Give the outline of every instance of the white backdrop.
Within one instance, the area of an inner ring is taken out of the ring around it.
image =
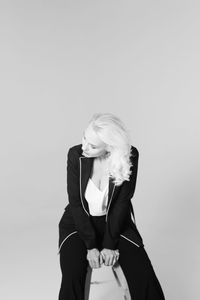
[[[111,112],[119,116],[131,131],[132,143],[140,152],[137,184],[133,200],[138,228],[144,240],[145,246],[164,291],[167,300],[199,300],[198,280],[200,275],[199,267],[200,237],[198,230],[199,225],[199,196],[200,160],[199,125],[200,35],[199,2],[179,0],[159,1],[75,1],[40,1],[0,1],[0,52],[1,108],[0,112],[1,144],[0,152],[1,198],[0,222],[1,244],[0,251],[1,279],[1,299],[8,300],[15,298],[26,300],[57,300],[61,277],[57,252],[58,236],[58,223],[67,203],[66,184],[66,157],[69,146],[81,143],[82,132],[94,112]]]

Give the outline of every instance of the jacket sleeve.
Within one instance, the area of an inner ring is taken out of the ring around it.
[[[76,156],[74,152],[71,147],[68,152],[67,159],[67,190],[69,202],[70,210],[78,233],[85,244],[87,249],[97,248],[95,232],[90,219],[90,215],[85,211],[81,201],[80,194],[80,190],[79,165],[79,158],[77,154]]]
[[[139,154],[138,150],[134,147],[134,150],[130,158],[132,163],[131,170],[132,172],[130,176],[130,180],[122,183],[121,189],[115,201],[110,208],[108,215],[105,232],[104,234],[103,245],[104,248],[116,250],[120,235],[122,232],[127,219],[128,214],[130,210],[131,200],[134,194],[136,183],[137,178],[138,164]]]

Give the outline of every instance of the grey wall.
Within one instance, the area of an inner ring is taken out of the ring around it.
[[[199,146],[199,115],[200,35],[199,2],[174,0],[166,1],[50,1],[17,1],[0,1],[0,75],[1,85],[0,94],[1,108],[0,112],[1,132],[1,208],[0,212],[1,254],[1,298],[7,300],[19,294],[20,299],[57,299],[61,276],[57,254],[58,232],[58,223],[67,202],[66,187],[66,153],[71,145],[81,143],[82,132],[93,112],[111,112],[121,117],[131,131],[132,143],[140,152],[137,186],[133,200],[138,227],[143,237],[147,251],[164,290],[167,300],[199,300],[199,290],[197,284],[200,274],[199,267],[200,240],[197,230],[199,226],[199,177],[200,173]]]

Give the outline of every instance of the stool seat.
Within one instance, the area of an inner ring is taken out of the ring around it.
[[[114,266],[106,266],[103,264],[100,268],[92,269],[88,265],[88,270],[86,278],[85,291],[85,300],[101,300],[105,299],[114,300],[131,300],[131,299],[126,279],[120,265],[117,261]]]

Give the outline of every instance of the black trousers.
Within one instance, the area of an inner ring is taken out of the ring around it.
[[[131,297],[134,300],[165,300],[164,295],[160,284],[157,278],[150,260],[144,248],[145,247],[138,247],[120,236],[118,247],[120,255],[118,261],[122,269],[128,285]],[[70,236],[63,244],[60,251],[60,264],[62,275],[62,279],[59,294],[59,300],[84,300],[84,292],[86,275],[89,262],[86,257],[87,255],[87,248],[77,233]],[[102,250],[101,242],[103,237],[105,225],[105,216],[93,216],[92,220],[98,239],[98,249]]]

